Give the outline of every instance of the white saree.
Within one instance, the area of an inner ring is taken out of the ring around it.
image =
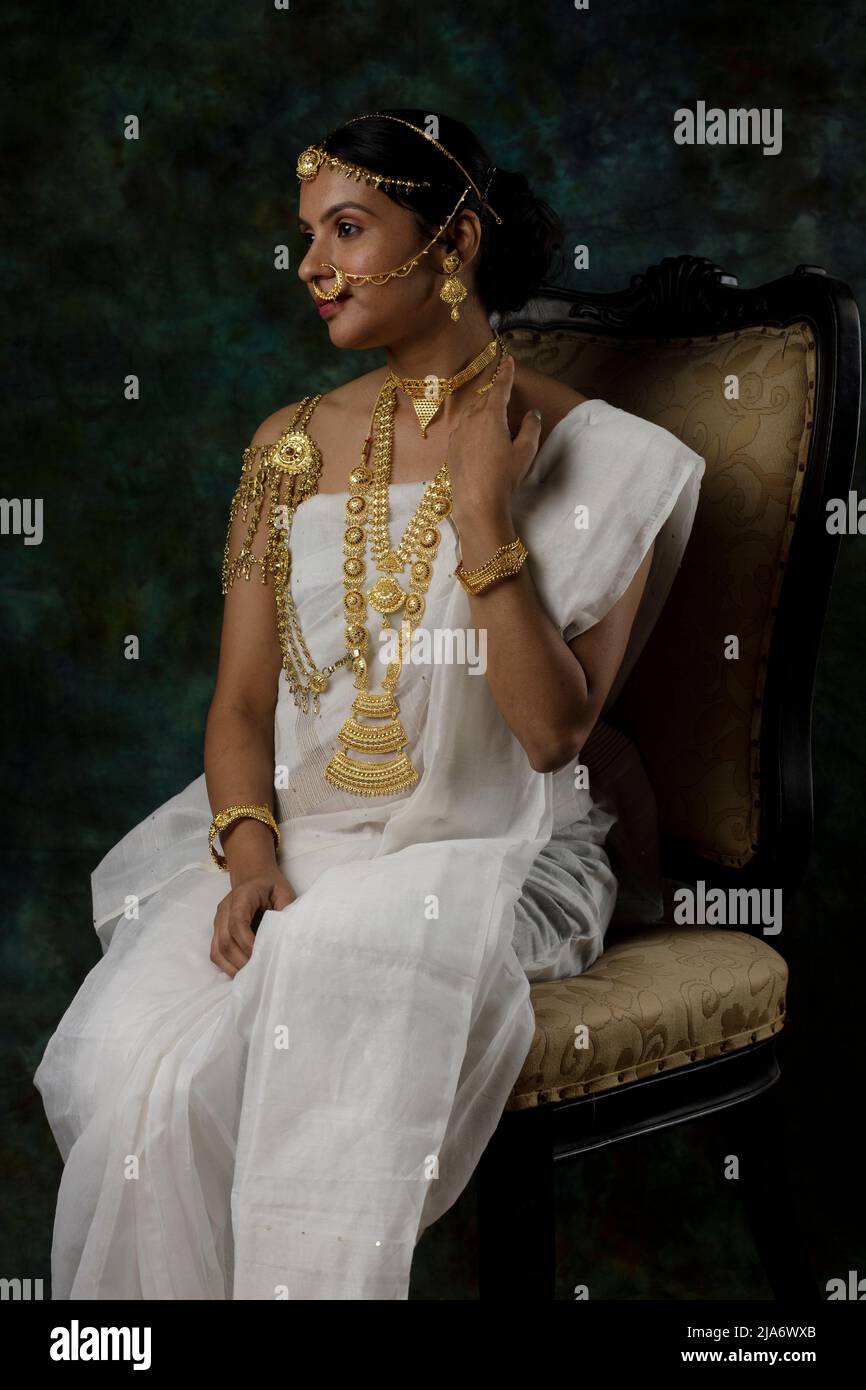
[[[356,797],[329,787],[320,774],[351,703],[351,674],[337,673],[314,723],[297,712],[282,675],[275,724],[276,800],[283,839],[278,862],[299,896],[288,908],[263,914],[250,962],[231,980],[209,958],[214,913],[230,886],[206,853],[211,813],[203,775],[123,837],[93,872],[94,923],[104,950],[51,1037],[34,1079],[65,1164],[57,1204],[52,1252],[53,1299],[406,1299],[416,1241],[462,1192],[494,1130],[531,1045],[535,1023],[528,993],[532,961],[514,951],[515,910],[524,882],[555,831],[567,827],[577,854],[586,845],[581,910],[604,927],[617,891],[601,844],[611,819],[574,785],[573,769],[536,774],[499,713],[483,675],[458,661],[405,665],[397,693],[410,756],[421,777],[413,789],[388,798]],[[593,626],[621,596],[653,540],[656,544],[649,581],[610,705],[654,624],[680,563],[695,513],[704,460],[665,430],[596,398],[574,408],[549,434],[512,509],[542,602],[567,639]],[[292,532],[293,591],[307,644],[319,665],[335,659],[342,647],[343,495],[313,495],[297,511]],[[427,630],[464,631],[472,625],[468,597],[451,575],[458,558],[456,530],[446,519],[423,620]],[[391,534],[399,537],[424,488],[419,482],[391,488]],[[554,951],[545,973],[578,973],[582,963]]]

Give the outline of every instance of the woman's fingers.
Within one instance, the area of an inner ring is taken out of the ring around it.
[[[212,962],[216,965],[225,973],[231,977],[235,975],[240,967],[227,958],[223,951],[218,935],[215,933],[211,943],[210,958]]]
[[[239,885],[222,900],[215,915],[210,959],[232,978],[251,959],[255,943],[255,930],[263,913],[268,910],[281,910],[295,901],[296,895],[290,884],[280,876],[275,881],[268,878]]]
[[[296,896],[294,892],[288,884],[277,883],[274,887],[272,893],[272,905],[274,910],[280,910],[294,902]]]
[[[248,960],[251,955],[256,940],[251,925],[256,912],[267,904],[262,902],[262,896],[259,892],[238,888],[232,895],[233,900],[228,914],[227,927],[227,935],[229,940],[235,943]]]
[[[250,893],[244,894],[242,889],[234,889],[219,905],[215,917],[210,959],[232,978],[250,959],[254,937],[249,924],[258,903]]]
[[[540,413],[532,409],[525,414],[518,432],[514,440],[514,445],[520,465],[516,485],[522,483],[529,473],[538,451],[542,424]]]
[[[232,978],[248,963],[247,959],[232,942],[218,944],[212,951],[211,958],[224,972]]]

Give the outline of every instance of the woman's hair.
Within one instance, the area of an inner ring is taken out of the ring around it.
[[[503,221],[501,227],[471,188],[457,213],[467,208],[478,213],[483,235],[475,266],[475,289],[488,314],[521,309],[547,279],[565,237],[564,225],[550,206],[534,194],[523,174],[497,168],[487,186],[493,162],[466,124],[437,113],[437,139],[464,168]],[[413,211],[425,242],[434,236],[468,183],[459,167],[429,140],[389,117],[399,117],[424,130],[429,114],[415,109],[390,108],[365,119],[336,128],[321,143],[326,152],[388,177],[430,181],[430,187],[405,189],[386,186],[380,189],[396,203]]]

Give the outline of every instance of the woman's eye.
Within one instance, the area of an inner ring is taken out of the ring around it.
[[[362,230],[358,225],[347,221],[340,221],[337,225],[338,236],[342,237],[344,228],[349,228],[351,232]],[[308,245],[313,241],[313,233],[309,231],[299,232],[300,240]]]

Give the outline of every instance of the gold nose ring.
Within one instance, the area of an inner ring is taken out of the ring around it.
[[[331,291],[325,292],[321,291],[313,281],[313,289],[316,296],[324,301],[331,301],[335,300],[342,294],[345,283],[345,276],[341,269],[328,263],[320,263],[321,268],[327,268],[333,270],[336,280],[335,286]]]

